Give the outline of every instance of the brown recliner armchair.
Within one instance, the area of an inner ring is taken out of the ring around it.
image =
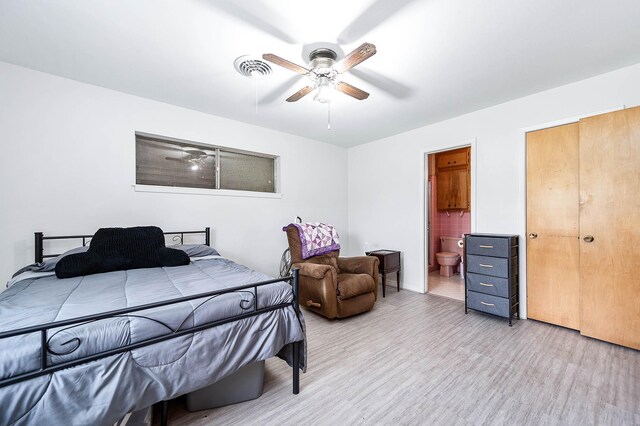
[[[303,259],[300,237],[296,226],[289,225],[286,229],[292,264],[292,269],[299,268],[299,304],[330,319],[347,317],[368,311],[373,307],[377,297],[378,278],[379,274],[378,269],[379,262],[378,258],[370,256],[348,257],[339,257],[339,250],[333,251],[326,254]]]

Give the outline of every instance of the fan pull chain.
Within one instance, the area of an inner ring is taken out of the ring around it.
[[[328,109],[327,124],[327,129],[330,130],[331,128],[331,117],[330,108],[331,102],[327,102]]]

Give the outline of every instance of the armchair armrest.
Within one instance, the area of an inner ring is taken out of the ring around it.
[[[292,265],[292,269],[299,269],[301,275],[308,276],[317,279],[323,279],[328,272],[335,270],[332,266],[324,264],[304,263],[296,263]]]
[[[329,318],[334,318],[338,315],[337,308],[337,271],[333,266],[325,264],[320,264],[307,262],[301,263],[293,263],[292,269],[299,269],[300,278],[299,283],[300,288],[299,303],[302,305]]]
[[[338,265],[341,270],[346,272],[356,274],[366,274],[377,277],[379,262],[379,258],[372,256],[358,256],[354,257],[338,257]]]

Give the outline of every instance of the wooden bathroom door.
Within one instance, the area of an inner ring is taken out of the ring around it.
[[[531,132],[526,134],[527,230],[527,314],[530,318],[574,329],[580,329],[579,236],[579,123],[565,125]]]
[[[630,347],[640,350],[640,106],[580,120],[580,246],[581,334]]]

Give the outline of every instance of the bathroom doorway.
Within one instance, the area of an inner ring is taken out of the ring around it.
[[[425,267],[426,289],[428,293],[458,300],[464,301],[464,265],[462,261],[464,234],[471,232],[471,146],[458,148],[425,154],[425,204],[426,254]]]

